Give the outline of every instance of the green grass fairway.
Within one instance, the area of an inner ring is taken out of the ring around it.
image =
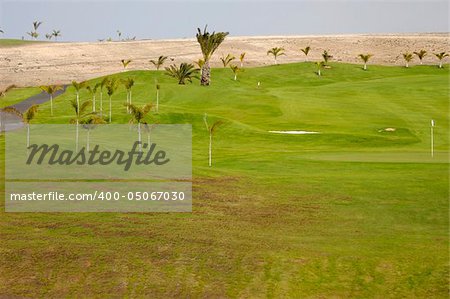
[[[0,294],[30,297],[135,297],[252,298],[351,298],[448,298],[449,258],[448,254],[449,144],[449,71],[432,66],[392,67],[370,65],[367,72],[357,65],[335,63],[318,78],[312,62],[246,69],[235,82],[230,69],[212,69],[212,86],[205,88],[195,84],[182,86],[162,72],[136,71],[117,74],[120,78],[132,77],[137,81],[133,91],[133,103],[143,104],[155,101],[155,78],[161,85],[160,113],[152,116],[160,123],[190,123],[193,127],[193,212],[188,214],[166,213],[89,213],[0,213]],[[50,117],[50,104],[42,105],[35,123],[68,123],[73,114],[68,101],[76,96],[72,87],[54,100],[54,117]],[[214,137],[212,169],[207,166],[208,137],[203,121],[203,113],[208,113],[210,120],[221,119],[226,121]],[[126,91],[122,88],[113,96],[113,123],[126,123],[129,119],[124,106]],[[430,156],[430,119],[436,120],[435,139],[437,155],[433,160]],[[270,130],[300,130],[321,132],[314,135],[286,135],[269,133]],[[88,91],[83,91],[80,98],[89,99]],[[396,128],[395,132],[385,132],[384,128]]]
[[[47,41],[36,41],[30,40],[12,39],[0,39],[0,48],[19,46],[31,44],[36,43],[44,43]]]
[[[39,88],[35,87],[31,88],[15,88],[7,92],[5,96],[0,96],[0,108],[2,108],[13,105],[17,103],[22,101],[27,98],[40,93],[41,91]]]

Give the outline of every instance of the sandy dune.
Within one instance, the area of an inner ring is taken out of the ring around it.
[[[67,83],[73,80],[83,80],[122,71],[121,59],[133,59],[128,70],[149,69],[155,69],[148,61],[162,55],[170,56],[168,63],[191,62],[201,57],[199,46],[194,39],[180,39],[178,40],[156,40],[124,42],[66,43],[47,43],[31,44],[14,47],[0,48],[0,89],[12,84],[20,86],[32,86],[52,83],[57,84]],[[375,64],[396,65],[403,64],[402,52],[424,49],[430,52],[450,51],[450,41],[449,34],[439,33],[434,34],[385,35],[344,35],[322,36],[282,36],[260,37],[229,37],[218,50],[213,58],[212,64],[216,66],[220,65],[219,57],[223,54],[231,53],[237,56],[242,52],[247,52],[246,61],[246,66],[259,66],[271,64],[274,60],[266,55],[268,49],[276,46],[285,48],[287,55],[279,58],[280,63],[304,61],[305,56],[298,50],[308,45],[312,47],[309,60],[318,60],[323,50],[328,50],[334,57],[334,61],[351,62],[358,62],[356,56],[360,53],[370,53],[375,54],[371,62]],[[435,55],[429,55],[425,58],[424,63],[436,63]]]

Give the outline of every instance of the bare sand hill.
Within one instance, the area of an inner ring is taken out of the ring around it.
[[[122,71],[121,59],[132,59],[129,70],[154,69],[153,65],[148,61],[162,55],[170,56],[166,64],[195,61],[201,58],[200,48],[194,39],[179,39],[177,40],[153,40],[122,42],[64,43],[33,43],[20,46],[0,48],[0,90],[11,84],[22,86],[33,86],[45,84],[64,84],[75,80],[79,81]],[[220,55],[230,53],[238,57],[241,52],[247,52],[245,62],[246,66],[260,66],[272,64],[274,60],[266,54],[267,50],[273,47],[285,47],[286,55],[279,58],[279,63],[286,63],[304,61],[305,57],[299,50],[308,45],[312,47],[308,60],[318,60],[323,50],[328,50],[335,61],[358,63],[357,55],[361,53],[371,53],[375,55],[370,62],[374,64],[395,65],[403,64],[403,59],[401,53],[425,49],[430,53],[450,50],[450,39],[448,33],[431,33],[429,34],[401,34],[309,36],[235,37],[228,37],[217,51],[212,60],[212,66],[220,66]],[[423,61],[428,64],[436,64],[436,58],[430,54]]]

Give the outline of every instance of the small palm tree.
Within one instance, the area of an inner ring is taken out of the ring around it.
[[[34,21],[33,24],[34,31],[37,31],[40,26],[43,22],[39,21]]]
[[[402,54],[405,61],[405,67],[408,68],[409,66],[409,62],[412,61],[413,57],[413,54],[412,54],[408,52],[406,53],[404,53]]]
[[[280,47],[275,47],[267,51],[267,55],[273,55],[274,57],[275,63],[277,66],[277,58],[280,56],[285,55],[284,50],[284,48]]]
[[[159,56],[157,60],[150,60],[150,61],[155,67],[157,71],[158,69],[158,72],[160,68],[164,63],[167,59],[169,57],[165,56],[161,56],[163,55]]]
[[[20,117],[27,128],[27,146],[26,144],[27,149],[29,148],[30,144],[30,126],[31,122],[35,117],[36,116],[38,111],[39,105],[33,105],[27,109],[24,113],[21,113],[20,111],[13,107],[7,107],[3,109],[3,111],[9,113],[13,113],[19,116]]]
[[[192,83],[192,79],[194,78],[198,78],[197,74],[199,70],[195,68],[193,64],[181,63],[179,67],[175,65],[171,65],[170,67],[166,67],[166,73],[167,75],[175,78],[178,79],[178,84],[184,85],[186,80]]]
[[[425,50],[421,50],[418,52],[413,52],[413,54],[414,54],[419,58],[421,66],[423,63],[423,58],[427,55],[427,51]]]
[[[439,68],[443,68],[443,59],[444,59],[449,56],[449,54],[445,52],[440,52],[442,53],[437,53],[433,54],[439,59]]]
[[[53,116],[53,96],[57,91],[62,89],[62,86],[56,85],[49,85],[47,86],[40,86],[40,89],[48,94],[50,98],[50,104],[51,116]]]
[[[109,123],[111,123],[112,119],[112,97],[117,89],[118,87],[118,82],[116,78],[112,78],[108,80],[105,87],[106,87],[107,93],[109,97]]]
[[[317,75],[320,76],[321,76],[321,69],[325,66],[325,62],[323,61],[319,61],[315,62],[315,63],[317,67]]]
[[[39,33],[35,31],[30,31],[32,32],[27,32],[28,35],[32,38],[36,40],[37,40],[38,36],[39,38]]]
[[[102,83],[98,83],[93,86],[87,86],[86,88],[92,96],[92,112],[96,112],[96,95],[97,91],[101,84]]]
[[[220,59],[222,62],[224,68],[228,66],[229,63],[235,59],[235,57],[233,55],[229,54],[228,53],[226,57],[222,55],[222,57]]]
[[[5,32],[1,29],[0,28],[0,33],[4,34],[3,33]]]
[[[138,133],[139,151],[142,151],[142,143],[141,128],[141,124],[144,123],[145,118],[151,110],[152,109],[152,105],[151,104],[147,104],[142,107],[139,107],[135,105],[129,103],[127,104],[126,105],[128,110],[129,110],[132,117],[130,120],[130,123],[137,123],[138,129]]]
[[[303,52],[306,58],[305,59],[307,62],[308,60],[308,55],[310,51],[311,47],[310,49],[310,46],[308,46],[306,47],[302,49],[301,48],[301,52]]]
[[[75,151],[78,152],[79,138],[79,125],[82,120],[89,115],[91,115],[91,113],[86,113],[86,111],[88,107],[91,103],[91,101],[89,100],[82,102],[81,105],[72,99],[73,100],[70,100],[71,107],[72,107],[75,113],[75,118],[70,119],[70,123],[72,124],[76,124],[76,130],[75,147]]]
[[[89,152],[90,148],[90,132],[98,126],[96,125],[102,124],[106,123],[105,122],[102,118],[95,114],[92,115],[86,118],[80,120],[80,123],[84,129],[88,130],[87,131],[86,148],[87,152]]]
[[[243,70],[239,67],[235,65],[231,65],[230,68],[232,71],[234,75],[234,79],[236,82],[237,78],[238,73],[242,71]]]
[[[76,102],[78,106],[78,109],[80,104],[79,98],[79,94],[80,90],[84,88],[86,84],[85,82],[81,82],[79,83],[75,81],[72,81],[72,86],[75,88],[76,92]]]
[[[364,63],[363,69],[366,70],[367,70],[367,64],[369,60],[373,55],[374,54],[359,54],[358,56]]]
[[[207,26],[205,26],[203,33],[198,27],[196,37],[201,49],[203,55],[204,63],[202,67],[201,78],[200,82],[202,86],[206,86],[210,85],[211,74],[210,65],[210,60],[212,56],[217,49],[225,39],[229,32],[217,32],[209,33],[207,30]]]
[[[122,59],[121,62],[124,69],[125,70],[130,63],[133,61],[131,60],[126,60]]]
[[[53,30],[52,34],[55,38],[55,41],[59,40],[58,39],[59,36],[60,38],[61,34],[60,30]]]
[[[46,39],[51,40],[53,36],[52,34],[47,34],[45,35]]]
[[[209,138],[208,163],[209,167],[213,166],[212,165],[212,142],[213,136],[219,126],[223,124],[224,123],[220,120],[219,120],[215,122],[210,126],[208,123],[207,119],[207,115],[205,112],[204,117],[204,122],[207,130],[209,134]]]
[[[241,53],[239,58],[240,60],[240,66],[242,69],[244,65],[244,61],[246,54],[246,52],[242,52],[244,53]]]
[[[324,50],[322,54],[324,65],[324,66],[328,64],[329,60],[330,60],[334,57],[333,56],[329,54],[327,50]]]
[[[131,90],[134,85],[135,81],[131,78],[126,78],[128,79],[121,80],[121,81],[125,88],[127,93],[127,104],[131,104],[132,102],[132,92]],[[127,113],[131,112],[128,109],[128,105],[127,107]]]

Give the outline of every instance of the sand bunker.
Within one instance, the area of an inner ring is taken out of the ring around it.
[[[290,131],[269,131],[270,133],[285,134],[299,135],[310,134],[320,134],[320,132],[306,131],[301,131],[294,130]]]

